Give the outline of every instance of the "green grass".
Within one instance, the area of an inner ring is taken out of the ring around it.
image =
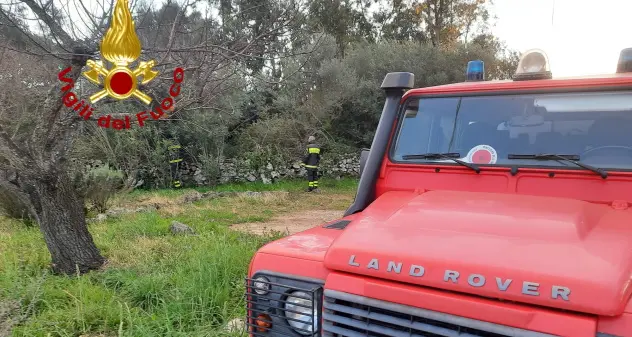
[[[331,181],[321,182],[323,193],[319,195],[300,193],[306,182],[285,182],[272,185],[254,184],[239,184],[216,187],[217,191],[289,191],[287,196],[256,198],[221,198],[177,206],[175,201],[192,190],[139,191],[117,197],[115,207],[134,207],[146,203],[167,204],[156,212],[127,214],[89,225],[96,244],[109,262],[104,270],[73,277],[50,275],[49,270],[50,259],[42,237],[37,228],[28,228],[21,222],[0,218],[0,336],[6,326],[3,317],[11,306],[20,308],[9,312],[8,317],[24,319],[12,329],[12,336],[231,336],[221,328],[230,320],[244,316],[243,283],[251,257],[258,248],[279,236],[274,234],[263,237],[228,230],[228,225],[235,223],[265,221],[280,213],[304,209],[344,209],[352,199],[357,182],[353,180]],[[173,219],[194,227],[199,236],[172,236],[167,229]]]
[[[170,189],[151,191],[136,190],[122,197],[126,199],[133,199],[151,193],[166,197],[177,197],[188,191],[197,191],[202,193],[210,191],[215,191],[219,192],[232,191],[240,192],[249,191],[283,191],[296,192],[301,191],[307,187],[305,180],[285,180],[271,184],[265,184],[261,182],[249,183],[237,183],[221,185],[213,188],[205,187],[179,189],[181,190]],[[324,190],[329,189],[333,189],[339,192],[343,192],[354,193],[357,187],[357,180],[349,179],[335,180],[327,179],[319,180],[320,188]]]

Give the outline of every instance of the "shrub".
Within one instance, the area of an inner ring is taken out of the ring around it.
[[[95,210],[101,213],[105,212],[108,208],[108,201],[117,191],[123,187],[124,179],[123,173],[117,170],[111,169],[107,164],[93,169],[88,172],[85,177],[84,190],[83,194],[87,200]]]

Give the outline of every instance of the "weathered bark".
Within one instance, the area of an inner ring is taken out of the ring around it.
[[[14,171],[6,171],[0,170],[0,189],[8,192],[24,204],[38,224],[43,235],[52,259],[52,270],[56,273],[68,274],[83,273],[100,268],[104,264],[105,260],[100,254],[86,225],[83,200],[79,197],[70,178],[63,169],[53,169],[49,173],[33,165],[26,176],[25,171],[21,174]]]
[[[52,268],[54,272],[68,274],[83,273],[100,268],[105,262],[94,242],[92,237],[87,228],[83,207],[83,203],[77,195],[69,178],[64,174],[58,174],[54,176],[49,176],[51,180],[40,180],[33,185],[34,189],[31,193],[31,199],[36,201],[35,208],[38,214],[40,228],[52,258]]]
[[[34,128],[30,144],[22,143],[17,144],[7,133],[4,127],[0,124],[0,158],[5,157],[5,161],[0,163],[0,186],[19,198],[21,202],[25,203],[38,223],[52,258],[52,268],[54,272],[67,274],[84,273],[101,267],[105,262],[86,227],[83,199],[79,198],[67,173],[65,158],[75,136],[79,119],[76,115],[63,110],[62,93],[58,91],[60,86],[58,83],[49,93],[38,116],[33,114],[37,123]],[[82,64],[74,64],[71,71],[65,76],[75,81],[80,76]]]

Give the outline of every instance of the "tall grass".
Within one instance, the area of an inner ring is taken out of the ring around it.
[[[216,190],[244,191],[287,190],[292,196],[285,198],[224,198],[202,201],[180,207],[177,211],[160,210],[147,213],[128,214],[90,225],[90,230],[103,255],[108,258],[108,264],[104,269],[81,276],[59,276],[48,274],[50,259],[41,235],[36,228],[29,228],[17,221],[0,218],[0,314],[4,306],[17,303],[18,310],[12,313],[12,336],[240,336],[240,333],[229,333],[224,328],[228,320],[244,316],[243,281],[250,260],[256,249],[279,236],[271,235],[261,237],[228,230],[228,225],[241,222],[265,221],[280,212],[304,208],[306,203],[300,198],[310,198],[312,207],[343,208],[353,194],[355,181],[324,181],[322,195],[297,194],[304,187],[303,181],[271,185],[250,184],[222,186]],[[167,200],[180,197],[188,191],[167,191],[138,192],[118,198],[121,203],[138,203],[140,199],[161,197]],[[169,226],[172,220],[184,222],[195,229],[199,236],[174,236],[169,233]],[[0,319],[0,336],[7,324]]]

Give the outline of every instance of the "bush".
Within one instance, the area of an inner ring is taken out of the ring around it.
[[[112,169],[107,165],[92,169],[86,174],[84,186],[84,196],[94,209],[100,213],[105,212],[108,208],[108,201],[117,191],[123,187],[124,181],[124,176],[122,172],[117,170]]]
[[[318,143],[331,153],[340,149],[340,153],[359,153],[359,149],[370,147],[380,118],[385,96],[380,84],[388,72],[401,71],[414,72],[416,88],[464,81],[467,62],[478,58],[485,62],[487,79],[509,78],[518,64],[515,55],[507,52],[494,37],[481,35],[474,38],[466,45],[458,44],[437,48],[423,42],[382,40],[378,43],[352,43],[345,48],[344,56],[338,49],[336,38],[329,36],[314,36],[314,45],[305,46],[292,57],[280,59],[281,78],[274,72],[255,73],[248,79],[237,76],[228,76],[212,105],[197,108],[193,105],[177,113],[177,117],[120,132],[99,127],[95,124],[86,124],[84,138],[74,144],[73,158],[83,160],[100,160],[123,171],[131,183],[139,182],[142,189],[171,187],[171,172],[169,144],[181,144],[182,174],[181,180],[187,185],[213,185],[218,181],[221,160],[227,159],[236,162],[249,163],[250,167],[239,167],[240,170],[257,170],[270,163],[275,167],[300,160],[304,153],[308,136],[315,135]],[[102,113],[124,112],[135,113],[138,107],[122,103],[109,105]],[[195,164],[207,180],[197,181],[186,170],[186,164]]]

